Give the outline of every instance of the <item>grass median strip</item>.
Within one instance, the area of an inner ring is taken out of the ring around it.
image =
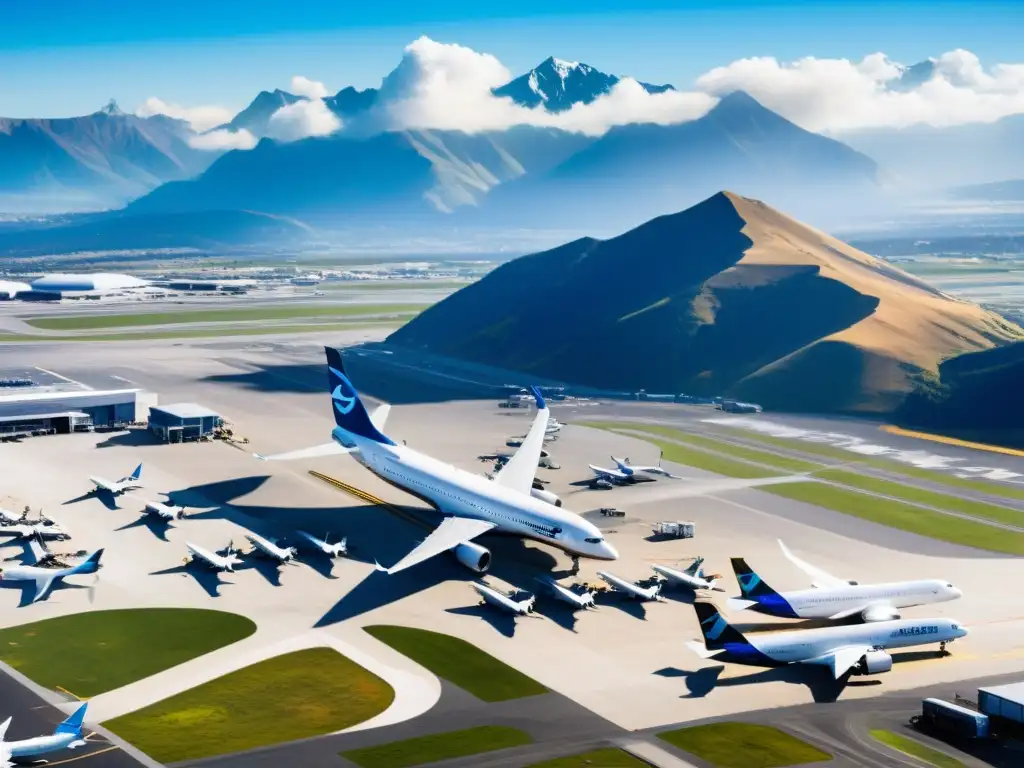
[[[342,757],[364,768],[402,768],[531,744],[534,740],[526,733],[517,729],[501,726],[481,726],[468,729],[441,733],[394,742],[377,746],[341,752]]]
[[[119,688],[250,636],[257,628],[250,619],[231,613],[210,610],[175,608],[141,608],[125,610],[94,611],[49,619],[0,630],[0,659],[39,684],[52,689],[61,687],[78,697],[85,698]]]
[[[959,760],[945,753],[914,740],[886,730],[871,730],[870,735],[879,742],[895,750],[922,761],[937,768],[964,768],[964,764]]]
[[[438,677],[448,681],[480,699],[487,702],[503,701],[546,693],[548,689],[529,677],[462,639],[440,633],[415,628],[383,625],[363,627],[366,632],[427,669]]]
[[[292,306],[262,306],[258,307],[171,311],[133,314],[111,313],[30,318],[25,321],[28,325],[45,330],[88,330],[163,325],[226,322],[250,322],[275,320],[354,317],[397,314],[408,315],[422,311],[427,305],[397,303],[393,304],[348,303],[339,305],[315,305],[298,303]]]
[[[162,763],[195,759],[244,750],[329,733],[359,724],[389,708],[395,694],[387,683],[331,648],[311,648],[272,658],[228,674],[104,724],[108,728]]]
[[[832,760],[832,755],[785,732],[770,726],[737,722],[720,722],[659,733],[657,737],[719,768],[776,768]]]
[[[917,506],[913,502],[987,519],[999,518],[1020,521],[1020,513],[1011,509],[960,498],[841,470],[829,470],[811,463],[810,468],[820,470],[816,476],[852,487],[843,487],[817,482],[779,484],[760,488],[763,492],[815,505],[916,534],[991,551],[1024,556],[1024,532],[1003,529],[981,522]],[[777,472],[769,467],[778,466],[775,456],[766,452],[747,450],[743,461],[711,452],[704,448],[693,448],[663,441],[651,435],[651,425],[622,422],[584,422],[584,426],[609,429],[627,435],[626,431],[643,433],[645,439],[662,449],[664,459],[729,477],[752,478],[771,476]],[[654,434],[676,439],[679,430],[659,426]],[[716,448],[723,453],[729,452],[732,446],[719,441]],[[777,467],[779,471],[793,471],[792,464]],[[868,493],[882,494],[893,498],[882,498]],[[747,463],[755,460],[767,467]],[[709,438],[702,445],[716,442]]]

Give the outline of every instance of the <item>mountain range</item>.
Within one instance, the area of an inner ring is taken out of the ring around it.
[[[774,409],[887,415],[897,409],[922,376],[933,375],[945,358],[1024,339],[1024,330],[979,306],[951,298],[903,271],[784,215],[760,201],[722,192],[687,210],[659,217],[610,240],[583,238],[553,249],[509,262],[427,310],[387,339],[390,343],[584,386],[619,390],[726,395],[752,400]]]

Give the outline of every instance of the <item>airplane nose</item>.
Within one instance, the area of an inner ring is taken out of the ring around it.
[[[618,559],[618,551],[606,541],[601,544],[601,555],[604,559],[613,560]]]

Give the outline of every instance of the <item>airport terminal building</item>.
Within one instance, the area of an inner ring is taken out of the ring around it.
[[[87,430],[94,427],[107,427],[128,424],[144,418],[147,408],[156,402],[154,394],[138,389],[115,390],[26,391],[0,395],[0,438],[46,433],[64,433]]]
[[[166,442],[180,442],[197,439],[210,434],[224,422],[220,415],[200,405],[193,403],[179,403],[169,405],[151,407],[149,411],[148,427],[157,437]]]

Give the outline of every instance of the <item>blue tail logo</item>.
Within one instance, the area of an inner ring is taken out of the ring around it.
[[[345,375],[333,367],[329,367],[330,372],[340,380],[331,394],[334,406],[338,413],[342,415],[348,415],[355,408],[357,399],[353,385],[351,383]],[[350,394],[346,394],[344,390],[348,390]]]
[[[737,574],[737,579],[741,588],[742,593],[746,595],[754,591],[757,586],[761,583],[759,576],[753,572]]]
[[[712,640],[716,640],[721,636],[728,626],[728,624],[722,616],[716,612],[713,616],[710,616],[701,622],[706,638]]]

